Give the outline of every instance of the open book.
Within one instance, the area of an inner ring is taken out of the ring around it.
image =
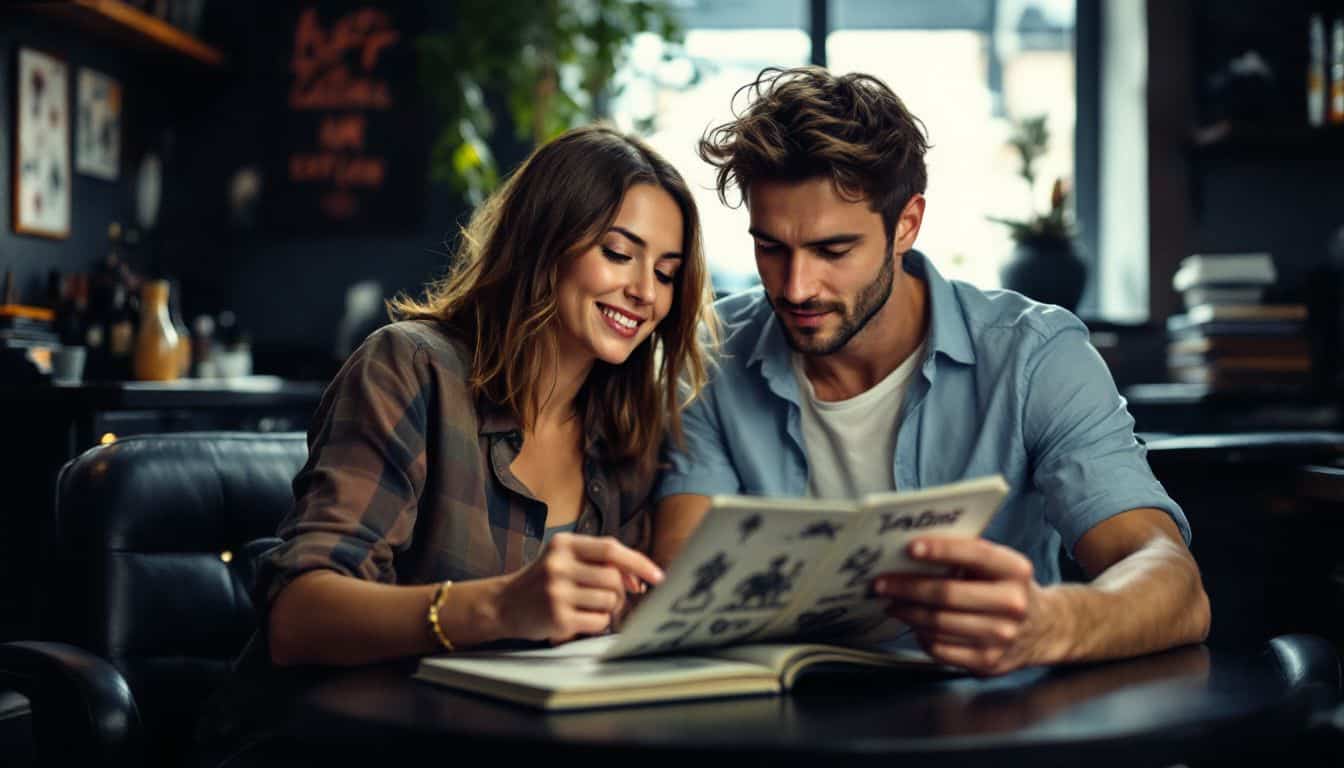
[[[916,650],[894,651],[889,644],[907,629],[884,613],[888,601],[871,594],[872,578],[884,572],[936,572],[937,568],[908,559],[905,548],[915,536],[980,536],[1009,489],[998,475],[915,491],[873,494],[856,503],[830,500],[719,496],[661,582],[628,616],[619,633],[535,651],[447,654],[422,659],[417,678],[546,709],[580,708],[687,698],[777,693],[790,688],[808,667],[822,663],[844,663],[883,667],[931,667],[934,662]]]

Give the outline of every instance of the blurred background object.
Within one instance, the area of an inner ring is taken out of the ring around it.
[[[64,307],[53,331],[86,348],[85,382],[129,381],[143,280],[169,279],[172,326],[191,346],[191,376],[222,375],[215,364],[288,380],[326,381],[367,331],[383,321],[380,298],[419,289],[450,266],[452,244],[475,204],[541,139],[574,124],[601,118],[643,136],[687,175],[702,215],[713,289],[719,296],[756,285],[754,256],[740,200],[719,201],[711,169],[694,154],[697,138],[745,104],[736,91],[767,66],[823,65],[837,72],[867,71],[885,80],[924,122],[930,138],[928,208],[918,243],[945,275],[989,288],[1001,286],[1014,232],[986,218],[1067,221],[1087,279],[1075,310],[1089,325],[1120,386],[1170,382],[1168,318],[1230,298],[1222,286],[1179,291],[1171,280],[1190,254],[1272,253],[1277,274],[1272,289],[1237,303],[1307,305],[1313,381],[1330,381],[1332,306],[1327,245],[1341,225],[1338,204],[1344,144],[1327,108],[1337,90],[1335,30],[1344,10],[1338,0],[1196,0],[1177,4],[1109,3],[1098,0],[968,0],[943,4],[862,0],[590,0],[528,4],[401,2],[363,6],[334,0],[193,2],[137,6],[144,29],[62,1],[10,8],[2,39],[64,57],[74,79],[85,68],[119,86],[117,173],[73,175],[71,230],[64,240],[0,231],[0,256],[19,304]],[[1046,135],[1024,188],[1019,135],[1028,120]],[[142,30],[166,22],[183,35],[151,41]],[[1311,93],[1324,93],[1325,124],[1312,124]],[[218,326],[203,336],[196,317]]]
[[[376,281],[368,280],[356,283],[348,287],[345,294],[345,309],[337,329],[334,354],[337,359],[345,359],[371,332],[387,322],[387,315],[384,303],[385,298],[382,286]]]

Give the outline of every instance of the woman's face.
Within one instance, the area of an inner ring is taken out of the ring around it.
[[[628,190],[611,227],[601,236],[597,244],[562,266],[557,283],[558,335],[562,353],[586,356],[612,364],[623,363],[639,344],[645,341],[670,309],[675,291],[674,279],[683,262],[683,222],[681,210],[671,195],[659,186],[638,183]]]

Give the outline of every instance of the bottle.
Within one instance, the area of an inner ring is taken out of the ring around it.
[[[213,340],[215,328],[215,321],[209,314],[203,314],[196,317],[193,322],[192,353],[193,362],[191,374],[198,378],[216,378],[218,374],[213,356]]]
[[[59,270],[51,269],[48,273],[46,292],[46,307],[50,309],[55,313],[59,313],[64,299],[65,287],[65,277]]]
[[[1309,19],[1308,40],[1307,107],[1307,119],[1309,127],[1319,127],[1325,125],[1327,80],[1325,32],[1324,20],[1321,14],[1315,13]]]
[[[216,342],[212,355],[215,370],[221,378],[234,378],[250,375],[250,348],[245,337],[237,324],[236,316],[231,310],[224,310],[218,314],[216,329]]]
[[[1331,37],[1330,58],[1331,82],[1328,115],[1330,124],[1344,124],[1344,16],[1334,18]]]
[[[106,329],[107,365],[106,374],[110,379],[121,380],[132,378],[132,356],[135,339],[135,318],[127,297],[127,290],[124,284],[118,283],[113,286],[106,323]]]
[[[127,274],[121,253],[122,229],[119,223],[111,222],[108,227],[108,243],[107,250],[92,274],[90,287],[93,324],[97,326],[95,334],[101,336],[100,353],[89,355],[90,374],[108,380],[125,380],[131,377],[131,356],[134,339],[134,310],[129,306]]]
[[[88,316],[87,297],[87,283],[84,279],[85,275],[76,273],[70,275],[65,279],[56,313],[55,330],[62,346],[78,346],[84,344]]]
[[[181,367],[179,348],[181,342],[170,318],[169,307],[170,286],[167,280],[147,280],[141,290],[141,318],[136,336],[133,360],[133,375],[139,381],[170,381],[178,378]]]
[[[91,380],[110,379],[110,362],[108,356],[108,322],[110,307],[110,298],[93,275],[82,274],[72,276],[78,279],[79,291],[84,294],[87,308],[86,320],[83,327],[81,344],[86,347],[85,377]]]
[[[193,359],[191,335],[181,313],[181,285],[179,281],[169,280],[169,314],[170,320],[179,337],[178,354],[178,377],[190,377]]]
[[[106,357],[106,335],[105,326],[91,299],[89,278],[87,274],[78,274],[75,302],[76,311],[82,314],[83,320],[80,330],[80,340],[72,345],[86,347],[86,370],[91,357],[103,361]]]

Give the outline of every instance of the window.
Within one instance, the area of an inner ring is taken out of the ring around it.
[[[684,45],[676,51],[652,34],[637,39],[627,69],[616,77],[617,93],[611,105],[611,115],[621,129],[639,132],[684,175],[695,196],[701,216],[706,254],[715,291],[723,295],[758,283],[747,212],[743,206],[727,207],[720,201],[715,188],[715,169],[697,157],[697,144],[707,128],[731,120],[733,95],[767,66],[798,66],[808,63],[812,43],[805,27],[805,3],[765,0],[761,2],[700,3],[706,8],[686,11]],[[730,189],[729,202],[735,201]]]
[[[706,250],[716,291],[727,292],[756,282],[746,210],[725,208],[715,194],[713,169],[697,157],[694,147],[706,128],[729,119],[732,94],[766,66],[796,66],[811,61],[814,50],[823,51],[826,66],[836,72],[863,71],[883,79],[925,124],[930,138],[928,208],[918,244],[947,275],[985,287],[998,287],[998,270],[1013,248],[1006,228],[987,219],[991,215],[1015,218],[1046,207],[1052,180],[1073,177],[1075,101],[1073,38],[1074,0],[944,0],[938,4],[911,0],[831,0],[825,6],[824,44],[815,45],[808,3],[767,0],[700,0],[684,5],[685,44],[678,51],[654,37],[638,41],[628,69],[618,77],[619,96],[612,101],[612,117],[624,128],[640,132],[686,176],[696,194],[704,223]],[[1037,162],[1037,189],[1029,191],[1018,173],[1018,157],[1006,141],[1015,118],[1046,114],[1051,137],[1048,154]]]

